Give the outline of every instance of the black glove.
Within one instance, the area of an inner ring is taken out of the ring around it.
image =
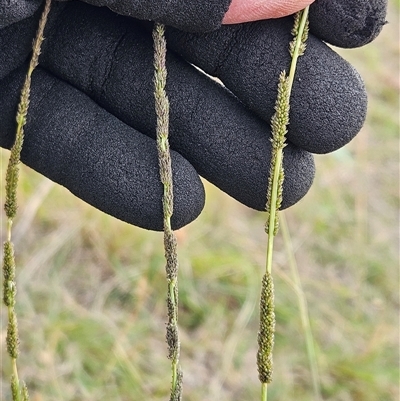
[[[106,9],[75,2],[53,4],[39,67],[33,75],[31,99],[22,158],[26,164],[64,186],[80,198],[111,215],[138,226],[155,230],[162,230],[162,187],[159,178],[155,136],[155,120],[153,90],[153,53],[150,24],[136,19],[120,16]],[[193,35],[171,27],[167,32],[169,51],[167,63],[168,73],[167,90],[171,106],[170,129],[174,178],[175,209],[172,221],[174,228],[182,227],[197,217],[204,205],[204,191],[198,173],[244,204],[259,210],[264,210],[271,150],[269,123],[273,110],[279,73],[290,65],[288,47],[293,19],[286,18],[231,26],[224,26],[211,33]],[[314,174],[313,158],[309,152],[324,153],[338,149],[354,137],[362,126],[366,111],[366,96],[362,82],[355,70],[315,36],[311,35],[304,56],[300,58],[291,103],[291,120],[284,160],[285,174],[283,209],[295,203],[309,190]],[[18,22],[9,23],[31,12],[17,6],[17,17],[4,18],[0,35],[0,146],[9,148],[13,144],[16,108],[40,11]],[[376,36],[384,22],[386,1],[337,0],[331,11],[332,0],[317,0],[311,9],[311,29],[324,39],[345,46],[359,46]],[[175,12],[185,28],[192,15],[192,10]],[[353,33],[347,19],[356,20],[359,15],[365,27]],[[229,91],[194,68],[192,64],[221,79]],[[202,29],[203,15],[195,29]],[[162,21],[179,24],[163,16]],[[149,5],[141,10],[154,10]]]

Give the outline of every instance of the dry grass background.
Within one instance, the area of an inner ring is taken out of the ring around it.
[[[170,377],[165,342],[165,285],[162,235],[135,228],[100,213],[24,166],[20,190],[21,208],[15,230],[18,270],[18,310],[21,341],[20,374],[28,383],[33,401],[69,400],[161,400],[167,398]],[[399,303],[398,245],[399,237],[399,80],[398,3],[393,1],[388,19],[390,23],[376,42],[366,48],[340,52],[355,65],[365,79],[370,97],[368,120],[361,134],[347,147],[330,155],[317,157],[317,174],[314,186],[304,200],[285,213],[289,223],[294,251],[307,300],[317,353],[323,399],[339,401],[392,401],[398,399]],[[207,183],[208,197],[205,211],[198,220],[178,233],[180,256],[180,321],[185,389],[184,400],[258,400],[259,388],[255,363],[259,284],[264,265],[266,236],[263,230],[264,216],[242,206]],[[275,271],[277,327],[274,383],[270,387],[270,400],[313,400],[313,394],[309,366],[297,300],[282,239],[278,239]],[[9,361],[4,349],[6,310],[1,308],[1,399],[9,399]],[[8,152],[2,151],[2,181]],[[4,236],[5,221],[3,216],[2,231]]]

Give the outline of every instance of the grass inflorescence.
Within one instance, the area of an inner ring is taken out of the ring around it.
[[[266,258],[266,271],[262,283],[262,290],[260,304],[260,326],[258,336],[257,364],[259,375],[259,379],[262,384],[261,395],[262,401],[267,401],[267,385],[272,381],[273,361],[272,355],[274,340],[275,323],[272,266],[274,239],[279,228],[278,212],[281,206],[284,180],[283,153],[289,121],[290,103],[291,92],[297,64],[298,57],[304,53],[308,34],[308,7],[295,14],[294,25],[292,31],[293,39],[289,45],[289,50],[292,60],[288,77],[285,71],[280,74],[274,113],[271,121],[272,141],[271,163],[268,182],[266,210],[268,214],[268,218],[265,227],[268,236]]]
[[[153,31],[154,51],[154,63],[155,107],[157,119],[157,127],[156,131],[160,176],[164,190],[163,194],[164,236],[164,244],[166,263],[166,273],[168,286],[167,297],[167,311],[168,317],[166,338],[168,347],[168,357],[171,361],[171,368],[172,372],[170,401],[179,401],[182,397],[182,373],[179,362],[180,345],[178,327],[178,266],[177,241],[171,226],[171,219],[173,212],[173,185],[171,159],[169,147],[169,103],[165,88],[167,75],[166,62],[166,50],[165,29],[162,24],[155,23]]]
[[[16,118],[17,124],[15,140],[11,150],[6,173],[6,198],[4,208],[7,218],[7,239],[4,244],[3,269],[3,300],[8,310],[8,319],[6,339],[7,350],[12,362],[11,391],[13,401],[28,401],[29,398],[27,386],[23,383],[21,384],[18,373],[17,361],[19,353],[19,346],[18,323],[15,309],[17,288],[16,281],[14,247],[12,241],[12,225],[17,213],[18,206],[17,199],[17,191],[19,179],[19,173],[20,157],[24,140],[24,127],[26,123],[30,100],[31,77],[34,70],[38,64],[41,47],[44,38],[43,34],[51,4],[51,0],[46,0],[35,39],[33,45],[32,55],[27,74],[22,89]]]

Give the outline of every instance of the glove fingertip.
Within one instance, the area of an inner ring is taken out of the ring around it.
[[[288,135],[289,140],[299,147],[312,153],[323,154],[335,151],[349,143],[361,130],[366,118],[368,101],[365,85],[359,73],[346,61],[324,44],[310,36],[310,45],[305,56],[299,61],[299,78],[293,85],[294,94],[291,105],[291,122]]]
[[[346,48],[353,48],[360,47],[369,43],[377,37],[386,23],[387,5],[387,0],[354,1],[342,0],[324,0],[317,1],[310,7],[310,30],[321,39],[335,46]]]
[[[78,183],[75,187],[73,182],[68,183],[69,189],[76,195],[104,212],[130,224],[152,231],[162,231],[164,227],[163,204],[162,200],[163,194],[163,188],[159,176],[157,168],[149,168],[146,172],[142,171],[142,175],[136,179],[131,179],[135,172],[127,170],[126,174],[116,171],[120,178],[120,182],[115,187],[106,181],[99,181],[92,186],[90,195],[87,186],[82,193],[82,186]],[[172,161],[174,194],[173,213],[171,220],[172,229],[177,230],[187,225],[196,219],[204,208],[205,198],[204,188],[199,177],[191,165],[176,152],[172,152],[171,157]],[[103,170],[99,167],[97,174],[105,176],[110,175],[109,169],[106,165]],[[112,196],[107,196],[106,191],[115,190]],[[157,165],[157,157],[154,152],[153,160]],[[151,149],[147,149],[149,154],[153,153]]]

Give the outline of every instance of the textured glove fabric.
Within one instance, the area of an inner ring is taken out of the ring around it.
[[[32,49],[32,42],[37,30],[38,20],[40,13],[38,10],[36,13],[28,18],[21,20],[24,22],[7,25],[9,26],[0,30],[0,80],[10,73],[11,71],[25,62]]]
[[[365,45],[377,37],[386,21],[387,5],[387,0],[355,0],[351,1],[341,0],[316,0],[310,9],[310,28],[319,38],[336,46],[346,48],[353,48]]]
[[[27,18],[33,15],[40,6],[43,0],[2,0],[0,3],[0,29],[19,21]]]
[[[53,3],[39,68],[33,75],[31,108],[29,112],[22,158],[25,163],[62,185],[87,202],[109,214],[135,225],[154,230],[162,230],[162,187],[159,177],[155,139],[155,122],[153,87],[153,48],[150,22],[119,16],[106,8],[95,7],[81,2]],[[167,60],[168,77],[167,90],[170,101],[170,138],[174,176],[175,208],[173,218],[173,228],[182,227],[197,217],[204,205],[204,191],[199,174],[245,205],[260,210],[264,210],[271,152],[269,120],[273,113],[278,77],[282,69],[287,69],[290,63],[288,49],[292,18],[229,26],[205,34],[189,33],[173,28],[167,30],[168,53]],[[285,174],[283,208],[291,206],[303,197],[312,183],[314,172],[313,153],[326,153],[343,146],[360,130],[366,114],[366,95],[361,79],[351,66],[330,49],[316,35],[311,35],[305,55],[300,59],[293,91],[291,118],[284,160]],[[0,30],[0,54],[8,56],[0,59],[0,146],[10,148],[14,138],[16,106],[27,65],[23,63],[28,57],[40,9],[33,16]],[[224,87],[195,68],[191,64],[224,81]],[[330,21],[335,21],[338,15],[332,15]]]
[[[158,21],[171,26],[188,31],[206,32],[219,28],[223,18],[232,0],[155,0],[83,0],[87,3],[97,6],[106,6],[116,13],[144,20]],[[70,0],[60,0],[64,2]]]
[[[265,21],[228,27],[223,27],[219,30],[208,34],[196,35],[170,29],[167,38],[170,48],[211,75],[219,77],[234,94],[262,119],[269,122],[273,114],[277,83],[281,69],[289,70],[290,62],[288,44],[292,39],[290,35],[293,19],[289,18]],[[313,153],[324,153],[331,152],[345,145],[359,132],[365,120],[367,99],[362,81],[357,72],[350,65],[315,36],[310,35],[306,53],[299,59],[291,102],[290,124],[287,139],[292,143],[303,149]]]
[[[157,21],[181,29],[194,32],[205,32],[217,29],[221,26],[222,20],[229,7],[231,0],[161,0],[91,0],[82,0],[88,3],[96,6],[107,7],[118,14],[144,20]],[[0,29],[26,18],[32,16],[39,7],[43,0],[8,0],[0,2]],[[68,0],[57,0],[60,1],[70,1]]]
[[[106,111],[81,92],[40,68],[33,73],[31,102],[25,134],[25,144],[21,155],[24,162],[51,179],[68,188],[76,195],[107,213],[141,227],[162,231],[162,208],[161,201],[163,189],[159,182],[157,151],[154,141],[125,124]],[[172,222],[175,227],[181,227],[194,219],[202,211],[204,200],[204,190],[196,171],[185,159],[176,152],[172,152],[172,163],[177,211],[173,216]],[[2,111],[2,129],[8,134],[12,134],[15,126],[15,105],[19,96],[19,91],[27,69],[25,64],[0,83],[0,107]],[[9,147],[13,141],[13,135],[2,136],[2,146]]]

